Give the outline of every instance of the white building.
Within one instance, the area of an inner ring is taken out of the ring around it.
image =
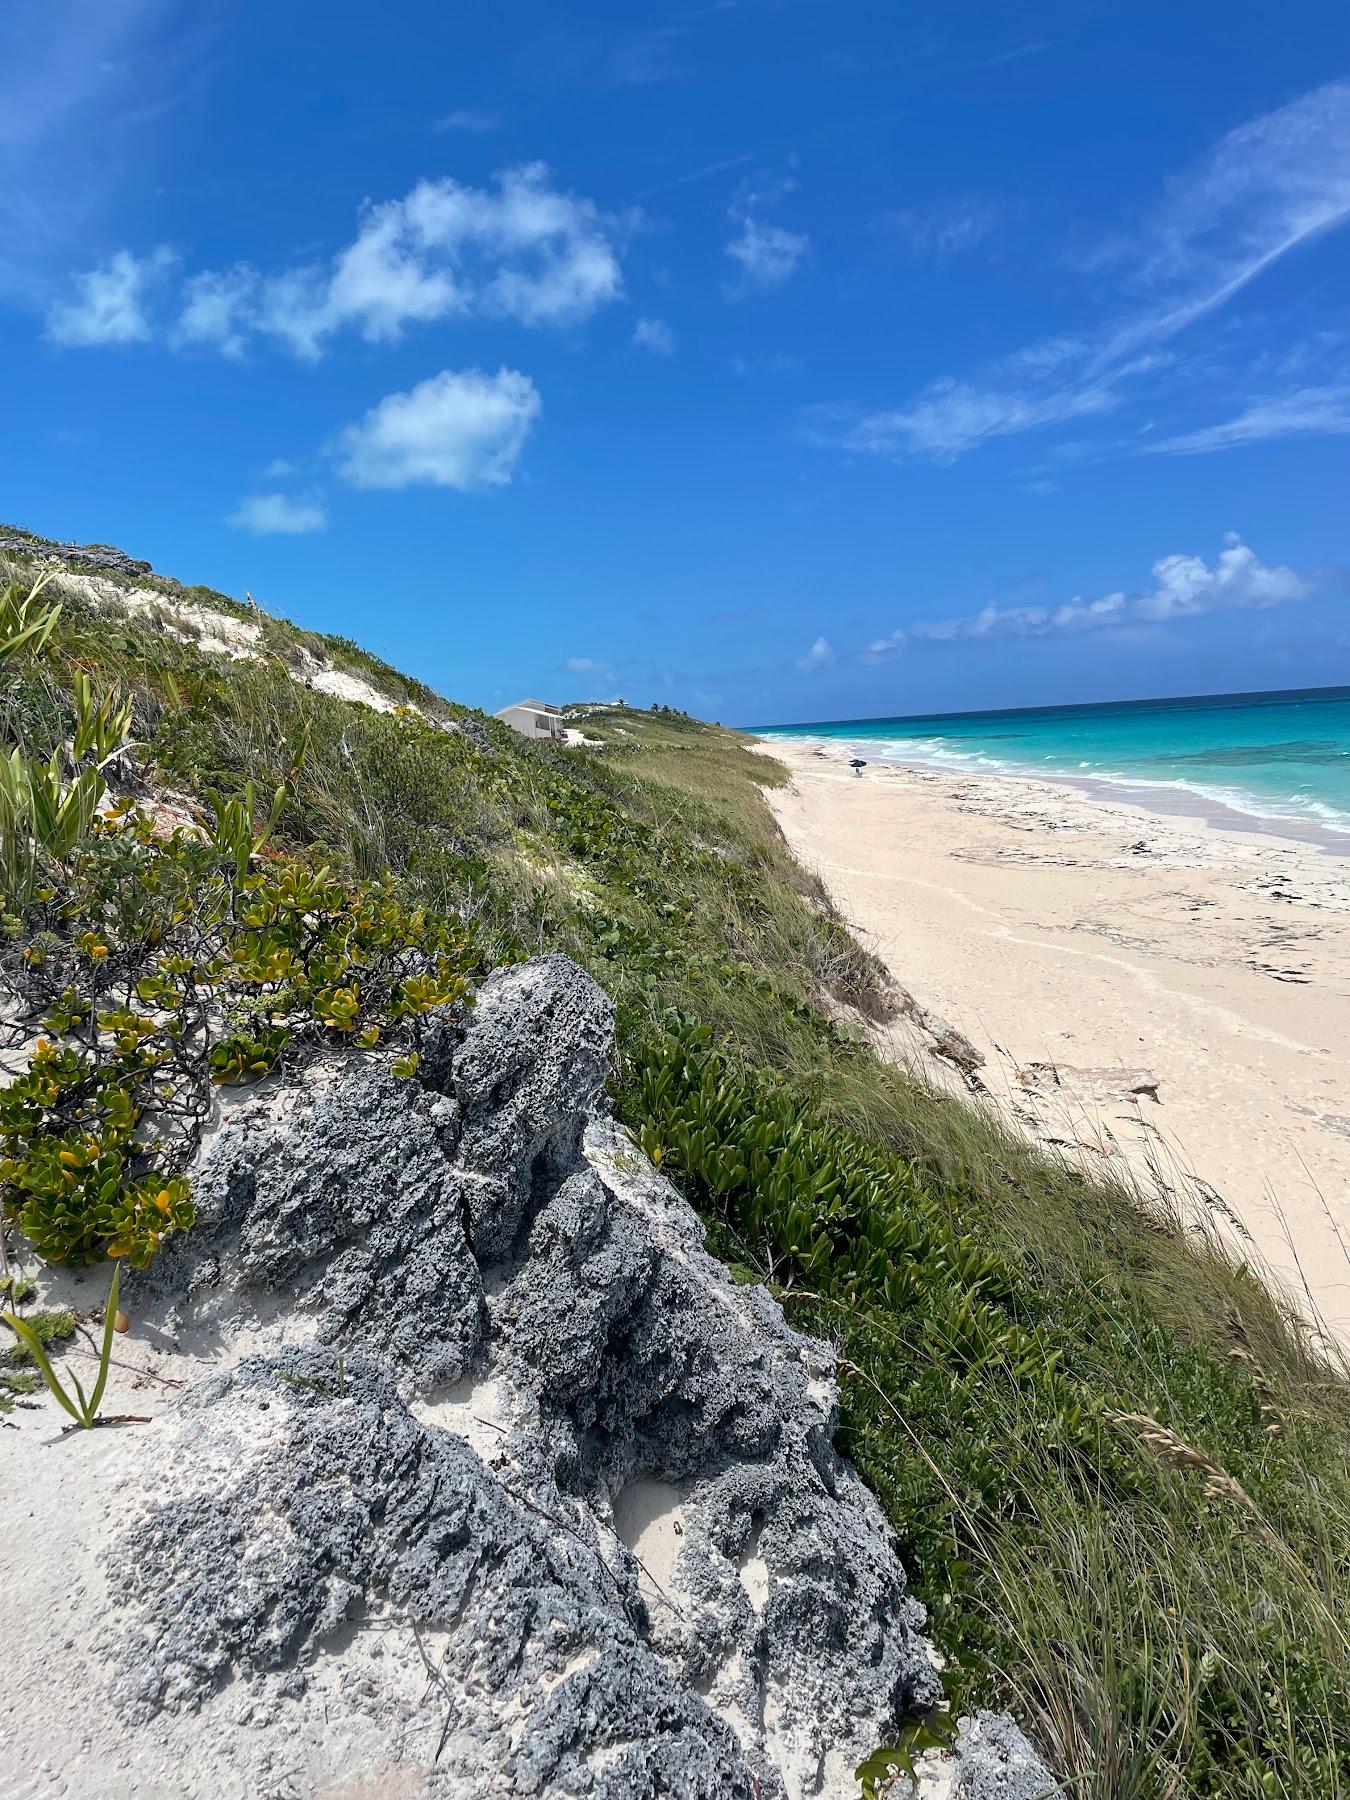
[[[522,735],[539,740],[566,741],[566,730],[561,710],[557,707],[543,702],[527,699],[502,709],[495,714]]]

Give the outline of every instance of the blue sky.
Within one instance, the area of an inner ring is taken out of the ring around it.
[[[0,346],[6,419],[1,517],[50,534],[116,542],[183,578],[254,596],[305,624],[351,634],[456,697],[492,708],[525,694],[662,700],[734,722],[772,722],[1350,681],[1350,14],[1343,5],[1074,0],[885,7],[842,0],[716,0],[700,6],[354,3],[338,0],[10,0],[0,20],[0,61],[13,72],[0,129]]]

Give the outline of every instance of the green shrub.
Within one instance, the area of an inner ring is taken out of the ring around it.
[[[299,1046],[332,1039],[370,1049],[385,1039],[411,1044],[430,1010],[464,1000],[477,959],[471,930],[400,901],[391,882],[342,883],[329,870],[286,859],[256,861],[237,817],[210,835],[180,830],[165,840],[134,810],[99,821],[57,867],[0,958],[0,983],[8,989],[14,1030],[40,1033],[26,1070],[0,1091],[0,1184],[6,1213],[46,1260],[84,1264],[112,1255],[143,1266],[167,1234],[192,1224],[192,1207],[184,1167],[208,1107],[210,1084],[259,1079]]]

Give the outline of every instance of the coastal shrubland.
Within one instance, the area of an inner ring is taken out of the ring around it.
[[[562,948],[614,996],[619,1024],[615,1103],[645,1150],[703,1211],[713,1248],[741,1279],[770,1283],[796,1324],[837,1346],[844,1379],[840,1442],[882,1501],[947,1668],[954,1710],[989,1702],[1017,1712],[1074,1796],[1326,1796],[1350,1790],[1350,1386],[1258,1281],[1181,1223],[1011,1137],[994,1118],[876,1056],[867,1025],[894,1006],[886,977],[782,843],[761,791],[786,775],[736,733],[671,714],[595,708],[581,721],[595,751],[540,746],[436,696],[350,645],[262,617],[257,653],[231,661],[57,576],[37,602],[62,611],[0,666],[0,719],[7,754],[51,773],[58,803],[91,767],[109,794],[97,815],[81,802],[74,838],[21,846],[32,880],[8,894],[1,970],[23,1063],[0,1098],[5,1213],[14,1249],[63,1258],[151,1257],[166,1229],[192,1229],[183,1165],[213,1081],[250,1081],[317,1042],[416,1044],[416,1020],[491,965]],[[355,704],[297,680],[300,648],[371,683],[390,710]],[[102,738],[77,754],[81,719],[116,695]],[[214,596],[164,583],[164,604],[218,605]],[[20,606],[38,566],[16,561]]]

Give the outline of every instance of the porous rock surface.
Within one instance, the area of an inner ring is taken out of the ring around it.
[[[906,1714],[934,1705],[941,1690],[880,1509],[831,1446],[836,1397],[830,1351],[790,1330],[764,1288],[738,1286],[704,1250],[697,1217],[607,1115],[602,1095],[613,1030],[608,1000],[573,963],[554,955],[494,975],[468,1018],[438,1021],[416,1082],[396,1079],[377,1055],[338,1057],[229,1106],[193,1169],[198,1225],[123,1289],[130,1312],[209,1370],[137,1438],[116,1499],[91,1641],[117,1731],[160,1755],[167,1782],[133,1791],[189,1795],[674,1796],[763,1800],[857,1793],[851,1770]],[[1053,1787],[1021,1739],[1005,1756],[1004,1720],[964,1730],[939,1791],[971,1800],[1026,1800]]]

